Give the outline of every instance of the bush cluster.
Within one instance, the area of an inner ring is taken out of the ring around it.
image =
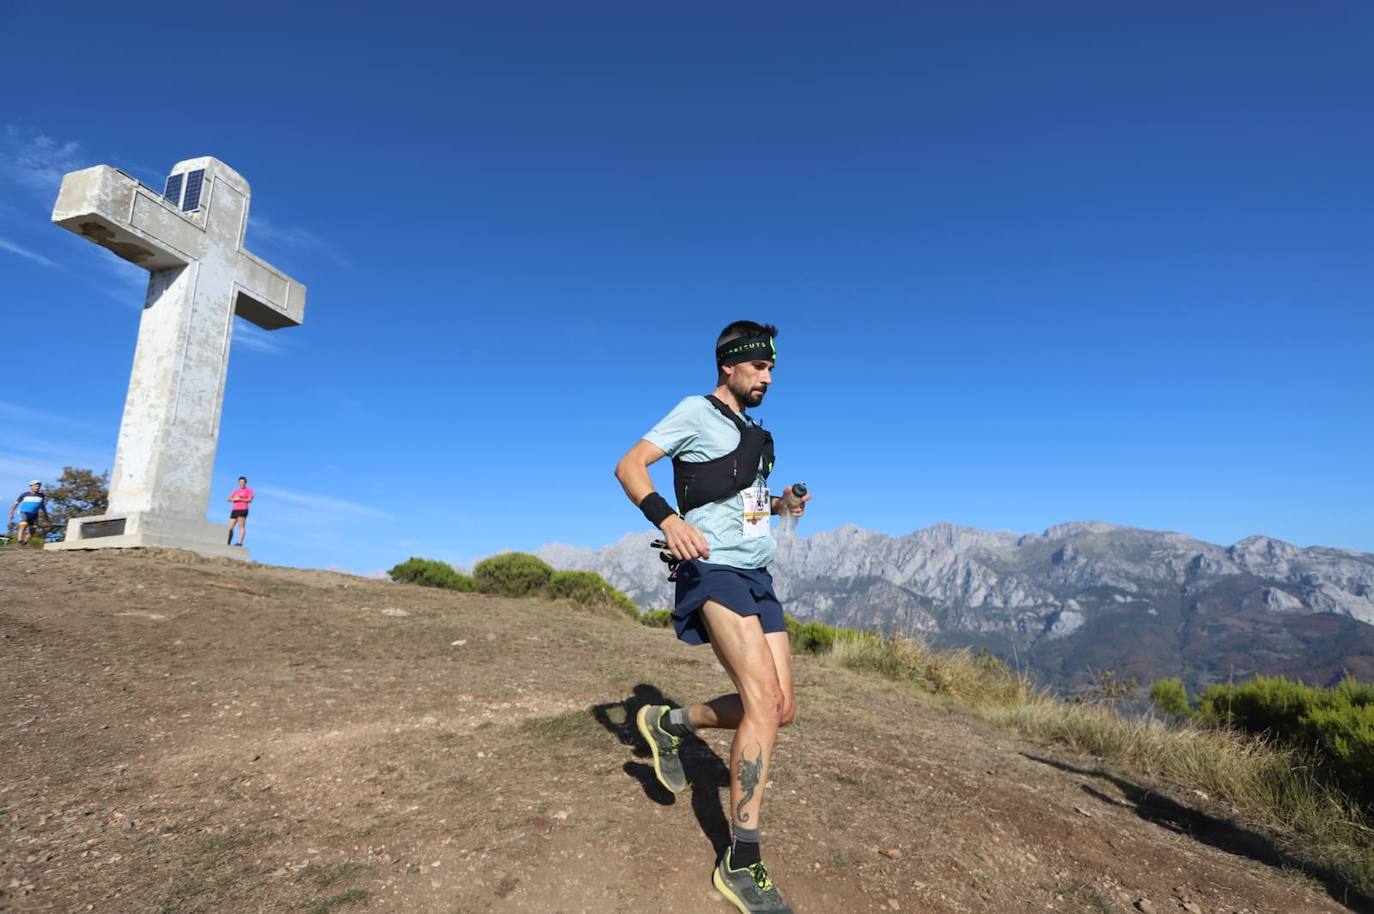
[[[1150,697],[1156,707],[1164,714],[1176,717],[1189,717],[1193,712],[1185,687],[1179,678],[1175,677],[1157,681],[1151,686]]]
[[[639,608],[624,594],[603,579],[599,574],[589,571],[554,571],[547,581],[547,594],[553,598],[567,599],[584,606],[597,606],[620,610],[632,618],[639,618]]]
[[[672,611],[663,609],[646,611],[639,616],[639,621],[646,626],[653,627],[668,628],[671,624]]]
[[[578,605],[636,619],[640,618],[639,610],[629,598],[592,571],[558,571],[538,557],[527,553],[509,552],[487,558],[475,564],[472,576],[461,574],[442,561],[413,557],[391,569],[388,573],[392,580],[426,586],[512,597],[545,596],[554,599],[566,599]]]
[[[532,554],[519,552],[509,552],[493,556],[478,562],[473,569],[473,577],[479,590],[484,593],[513,597],[524,597],[538,594],[544,591],[554,573],[552,566]]]
[[[798,653],[825,654],[831,651],[836,641],[848,637],[852,637],[857,633],[852,630],[842,629],[814,621],[801,622],[788,615],[785,620],[793,651]]]
[[[508,552],[484,559],[474,566],[473,576],[477,589],[484,593],[512,597],[544,596],[553,599],[563,599],[580,606],[634,619],[639,618],[639,610],[628,597],[603,579],[599,574],[589,571],[558,571],[535,555],[519,552]]]
[[[1348,678],[1332,688],[1316,688],[1281,677],[1259,677],[1241,684],[1221,684],[1210,686],[1199,698],[1196,717],[1203,722],[1229,725],[1240,730],[1278,740],[1312,756],[1322,774],[1336,786],[1367,804],[1374,802],[1374,685]]]
[[[413,557],[391,568],[388,574],[393,581],[411,583],[422,586],[435,587],[470,592],[476,589],[475,583],[471,577],[458,572],[448,564],[442,561]]]

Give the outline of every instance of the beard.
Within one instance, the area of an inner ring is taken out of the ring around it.
[[[759,406],[763,400],[767,389],[766,386],[749,387],[737,388],[732,386],[732,391],[742,406],[746,408],[751,408]]]

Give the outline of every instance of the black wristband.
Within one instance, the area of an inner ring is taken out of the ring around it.
[[[651,492],[640,502],[638,506],[646,518],[656,527],[660,527],[662,522],[671,516],[677,515],[674,510],[663,497],[656,492]]]

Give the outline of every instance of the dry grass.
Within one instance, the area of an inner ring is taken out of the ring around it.
[[[973,705],[1014,706],[1029,702],[1034,695],[1029,679],[1016,676],[1004,662],[985,652],[975,653],[967,650],[935,651],[922,641],[895,636],[888,638],[860,635],[836,639],[828,656],[832,661],[851,669],[877,673],[891,679],[910,683],[934,694],[946,696]]]
[[[1225,729],[1124,714],[1109,705],[1065,702],[1037,689],[998,660],[980,652],[934,650],[918,640],[869,637],[837,639],[827,661],[879,674],[936,695],[985,720],[1015,730],[1035,740],[1098,757],[1153,782],[1200,793],[1224,807],[1238,823],[1267,832],[1293,857],[1307,866],[1333,874],[1359,892],[1374,895],[1374,834],[1357,802],[1312,777],[1312,766],[1297,753],[1257,738]]]
[[[1126,716],[1106,706],[1071,704],[1038,695],[1032,700],[1016,707],[979,707],[976,712],[985,719],[1016,729],[1030,737],[1110,760],[1150,779],[1206,794],[1230,806],[1243,821],[1272,831],[1367,843],[1371,834],[1356,803],[1312,778],[1310,766],[1296,753],[1255,738],[1224,729],[1210,728],[1188,723],[1171,724],[1156,718]]]

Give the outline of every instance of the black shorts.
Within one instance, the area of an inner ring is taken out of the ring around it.
[[[786,622],[782,605],[774,593],[772,578],[766,568],[749,569],[694,560],[678,565],[675,608],[672,619],[679,639],[692,646],[709,643],[709,634],[698,610],[708,600],[713,600],[743,616],[758,616],[765,633],[786,631]]]
[[[230,519],[245,518],[248,516],[248,509],[245,508],[241,509],[231,509]]]

